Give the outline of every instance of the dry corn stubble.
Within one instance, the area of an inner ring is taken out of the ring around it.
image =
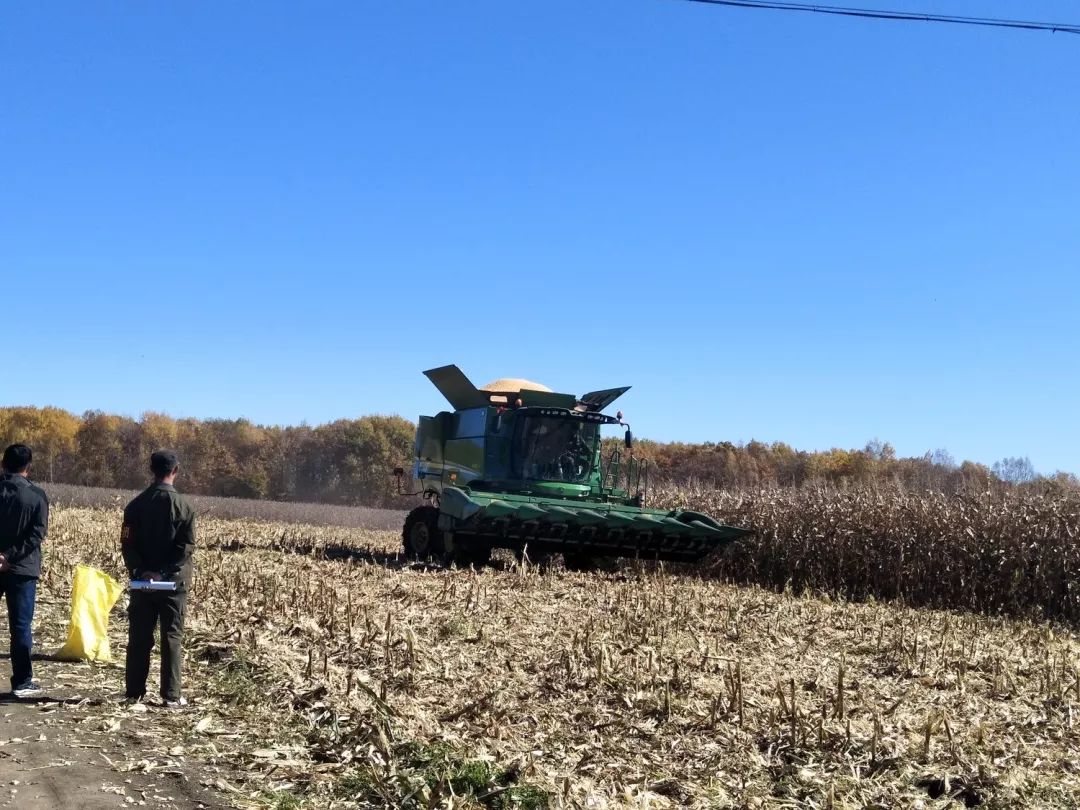
[[[1074,719],[1080,700],[1080,646],[1070,631],[1020,620],[793,596],[635,565],[607,575],[512,567],[450,572],[408,567],[396,560],[398,536],[384,532],[207,519],[202,523],[188,644],[190,685],[203,710],[180,721],[228,730],[236,739],[215,738],[217,758],[243,762],[252,769],[240,796],[295,795],[314,807],[387,806],[444,807],[521,806],[497,784],[431,778],[417,752],[449,752],[446,761],[490,764],[492,773],[544,790],[550,807],[915,807],[949,796],[972,805],[1073,807],[1080,803],[1080,747]],[[47,588],[64,594],[75,562],[90,562],[119,574],[117,510],[60,509],[49,540]]]

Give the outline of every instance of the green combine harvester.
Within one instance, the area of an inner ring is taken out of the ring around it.
[[[586,569],[599,557],[626,557],[653,560],[696,561],[750,532],[721,524],[705,514],[687,510],[647,509],[648,465],[633,458],[631,432],[620,411],[614,417],[601,412],[628,390],[628,386],[592,392],[580,397],[559,393],[523,379],[500,379],[479,389],[453,364],[424,372],[455,409],[419,418],[412,474],[417,492],[428,502],[408,513],[403,532],[404,548],[408,557],[471,564],[486,563],[494,548],[506,548],[535,559],[553,553],[562,553],[567,568]],[[624,447],[602,457],[600,427],[609,425],[625,428]]]

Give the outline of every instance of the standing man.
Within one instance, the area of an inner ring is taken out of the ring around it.
[[[32,458],[31,449],[24,444],[13,444],[5,449],[0,466],[0,589],[6,598],[10,636],[10,655],[12,667],[12,693],[19,698],[33,697],[41,694],[43,690],[32,678],[32,623],[34,615],[37,583],[41,570],[41,544],[47,532],[49,505],[45,492],[30,482],[27,477]]]
[[[126,697],[138,701],[145,696],[155,627],[160,625],[161,665],[160,693],[167,708],[180,708],[188,704],[181,694],[181,642],[186,598],[192,575],[192,559],[195,540],[195,511],[188,501],[174,489],[173,483],[179,471],[178,459],[174,452],[165,450],[152,453],[150,467],[155,482],[125,507],[121,537],[123,557],[132,579],[169,582],[176,583],[176,591],[132,591],[130,595],[129,618],[129,638],[126,659]]]

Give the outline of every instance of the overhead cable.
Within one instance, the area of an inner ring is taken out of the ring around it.
[[[852,17],[902,21],[934,22],[964,25],[1080,34],[1080,24],[1069,24],[987,17],[975,17],[850,7],[794,2],[776,2],[772,0],[687,0],[691,2],[722,6],[781,11],[793,11]]]

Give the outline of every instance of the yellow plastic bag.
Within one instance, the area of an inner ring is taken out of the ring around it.
[[[85,565],[78,565],[74,574],[71,620],[67,642],[56,656],[63,660],[87,660],[107,662],[112,660],[108,635],[108,618],[111,610],[124,590],[123,586],[102,571]]]

